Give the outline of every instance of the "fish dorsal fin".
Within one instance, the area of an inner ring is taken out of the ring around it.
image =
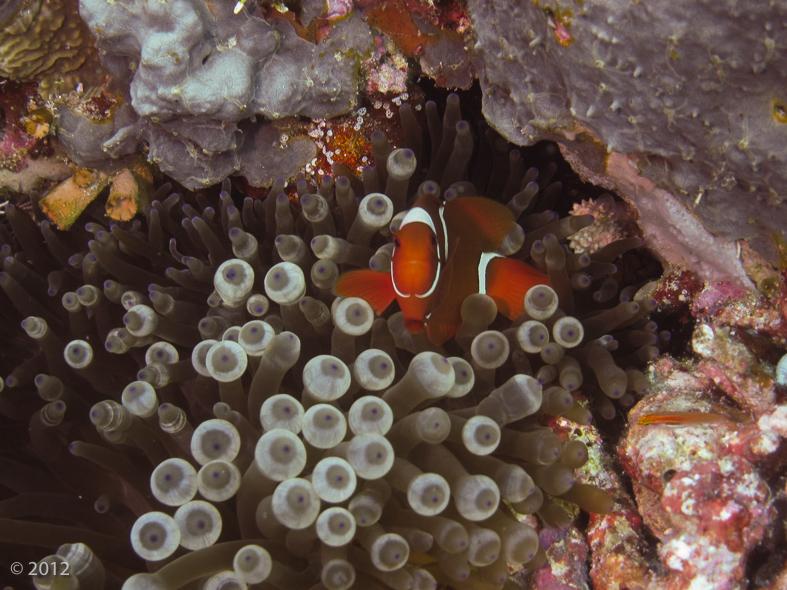
[[[528,290],[532,287],[539,284],[549,284],[548,278],[541,272],[523,262],[511,258],[497,257],[489,261],[486,271],[486,292],[497,304],[499,312],[510,319],[514,319],[524,313],[524,298]]]
[[[382,314],[395,298],[395,294],[390,273],[377,272],[370,270],[358,270],[345,273],[337,280],[334,286],[334,291],[339,295],[347,297],[359,297],[367,301],[375,310],[378,314]]]
[[[513,216],[507,207],[493,200],[481,197],[459,197],[445,203],[445,218],[449,233],[460,236],[473,241],[474,246],[483,251],[494,251],[498,249],[508,234],[514,222]]]

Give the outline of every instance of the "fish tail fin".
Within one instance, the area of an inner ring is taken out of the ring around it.
[[[548,277],[534,268],[516,259],[502,257],[498,257],[489,262],[486,273],[486,292],[496,303],[499,311],[510,319],[514,319],[524,313],[524,298],[528,290],[532,287],[539,284],[549,284]]]
[[[382,314],[395,298],[395,293],[391,279],[390,273],[384,273],[367,270],[357,270],[345,273],[337,280],[334,286],[334,291],[339,295],[347,297],[359,297],[367,301],[375,310],[378,314]]]
[[[466,281],[453,280],[459,276],[456,267],[458,261],[457,252],[460,240],[457,236],[453,241],[449,250],[451,254],[444,267],[440,288],[437,299],[439,303],[432,312],[428,319],[426,326],[427,335],[431,343],[436,346],[441,346],[456,334],[461,324],[461,304],[469,288]]]

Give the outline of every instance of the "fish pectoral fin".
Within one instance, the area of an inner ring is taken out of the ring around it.
[[[498,249],[508,234],[515,221],[512,214],[507,207],[493,200],[481,197],[459,197],[448,202],[445,207],[445,219],[450,232],[473,239],[481,251],[494,251]]]
[[[378,315],[383,313],[395,298],[395,293],[391,279],[390,273],[385,273],[368,270],[357,270],[345,273],[337,280],[334,286],[334,291],[339,295],[347,297],[359,297],[365,300],[374,308]]]
[[[499,312],[510,319],[514,319],[524,313],[524,298],[528,290],[535,285],[542,284],[550,285],[546,275],[521,261],[510,258],[498,257],[489,262],[486,273],[486,292],[497,304]]]
[[[410,333],[415,334],[421,333],[424,331],[425,325],[423,321],[416,319],[404,319],[404,326]]]
[[[456,334],[460,325],[452,321],[441,321],[440,318],[430,318],[426,328],[428,338],[433,345],[437,346],[441,346]]]

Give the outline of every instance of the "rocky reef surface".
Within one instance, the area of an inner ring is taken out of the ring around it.
[[[660,209],[678,209],[695,218],[724,244],[743,239],[773,264],[778,256],[774,236],[783,241],[787,218],[784,148],[787,143],[784,54],[787,31],[784,8],[767,3],[705,2],[677,5],[670,2],[633,3],[606,0],[577,3],[556,1],[534,3],[468,1],[474,31],[476,67],[484,93],[484,115],[503,136],[516,143],[529,144],[544,138],[556,139],[592,182],[605,182],[639,207],[646,225],[652,222],[654,234],[663,233],[665,220],[645,204],[646,200],[657,201]],[[692,265],[704,278],[740,280],[735,261],[727,255],[718,267],[706,251],[700,225],[665,236],[702,262]],[[630,182],[638,175],[651,181]]]

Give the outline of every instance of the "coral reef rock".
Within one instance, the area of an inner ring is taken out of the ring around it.
[[[787,111],[785,55],[787,24],[784,6],[767,2],[746,3],[726,2],[675,3],[667,1],[636,3],[609,0],[528,2],[468,0],[476,43],[474,47],[487,120],[508,140],[527,145],[544,138],[558,139],[567,151],[595,152],[593,172],[617,186],[622,170],[606,169],[607,153],[627,154],[625,168],[633,167],[683,204],[708,230],[730,242],[744,239],[773,264],[778,257],[774,234],[784,239],[787,211],[782,189],[787,182],[784,148],[787,143]],[[690,251],[691,240],[676,236],[678,243]],[[677,260],[684,266],[694,268],[692,260]],[[630,198],[625,186],[616,187],[623,196]],[[651,195],[660,203],[665,195]],[[664,208],[675,208],[668,199]],[[642,211],[646,220],[653,211]]]
[[[745,588],[747,557],[764,538],[772,517],[770,513],[771,491],[757,467],[757,461],[778,447],[778,438],[765,421],[740,423],[731,417],[719,422],[690,423],[636,423],[650,413],[685,412],[692,416],[702,414],[722,418],[728,410],[711,400],[712,381],[693,376],[690,368],[682,368],[664,357],[656,366],[657,378],[654,393],[641,402],[630,414],[631,425],[620,449],[620,458],[632,478],[640,512],[648,526],[660,540],[659,552],[664,572],[656,576],[649,587],[683,589],[692,587]],[[782,407],[774,412],[784,414]]]
[[[751,586],[777,588],[785,576],[783,538],[784,439],[787,434],[787,408],[779,378],[779,357],[786,346],[783,278],[764,295],[733,288],[728,284],[708,284],[692,293],[680,288],[664,299],[665,289],[658,296],[661,308],[669,298],[689,301],[694,324],[690,340],[692,359],[680,362],[665,354],[649,366],[650,392],[629,414],[629,426],[618,449],[620,460],[632,479],[637,505],[644,522],[659,540],[658,553],[662,565],[647,588],[682,589],[700,587],[739,589]],[[664,278],[661,282],[675,285],[675,278]]]

